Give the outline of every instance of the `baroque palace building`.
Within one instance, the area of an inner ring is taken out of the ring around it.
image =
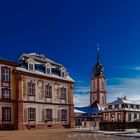
[[[18,63],[13,62],[8,60],[0,59],[0,67],[1,79],[0,86],[1,90],[0,95],[0,129],[20,129],[43,128],[50,128],[48,127],[57,128],[61,128],[65,127],[70,128],[74,127],[74,114],[73,93],[73,89],[74,81],[69,75],[65,67],[64,66],[46,58],[44,55],[40,55],[35,53],[29,54],[24,54],[19,58]]]

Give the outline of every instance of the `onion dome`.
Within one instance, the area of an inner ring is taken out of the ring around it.
[[[95,66],[93,68],[93,72],[95,76],[100,75],[102,74],[104,70],[104,66],[99,62],[99,48],[97,48],[97,62]]]

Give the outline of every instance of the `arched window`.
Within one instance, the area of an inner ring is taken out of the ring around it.
[[[104,90],[105,86],[103,78],[101,81],[101,89]]]
[[[102,98],[102,104],[105,104],[105,99],[103,95]]]

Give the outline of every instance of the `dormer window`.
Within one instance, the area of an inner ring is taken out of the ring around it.
[[[63,79],[65,77],[65,73],[66,72],[62,71],[61,76]]]
[[[28,69],[32,71],[33,71],[33,64],[29,64],[29,68]]]
[[[50,63],[46,63],[45,65],[46,69],[46,74],[51,74],[51,64]]]
[[[51,74],[51,69],[50,68],[46,68],[47,74]]]
[[[35,63],[33,59],[31,58],[27,60],[28,66],[28,70],[33,71],[35,70]]]
[[[66,74],[66,70],[63,66],[60,70],[61,70],[61,77],[64,78],[65,78]]]

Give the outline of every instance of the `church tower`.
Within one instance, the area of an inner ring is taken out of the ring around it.
[[[101,109],[105,109],[107,101],[106,100],[106,79],[103,75],[104,69],[103,65],[100,63],[99,58],[99,47],[97,50],[97,58],[96,62],[97,61],[95,66],[93,68],[93,76],[91,77],[90,86],[90,106],[94,106],[98,104],[100,108]]]

